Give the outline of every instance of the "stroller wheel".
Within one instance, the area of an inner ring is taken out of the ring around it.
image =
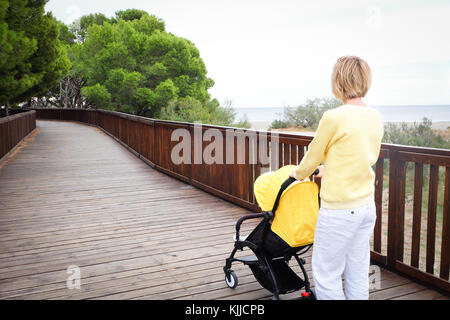
[[[315,293],[313,289],[310,289],[309,294],[310,292],[310,300],[315,300],[317,299]]]
[[[228,287],[232,289],[236,288],[238,284],[238,279],[234,271],[230,270],[230,271],[226,273],[225,277],[225,281]]]

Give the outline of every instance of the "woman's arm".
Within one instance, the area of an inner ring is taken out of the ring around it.
[[[325,112],[320,120],[318,128],[316,132],[315,136],[309,145],[308,150],[300,163],[295,170],[291,173],[291,177],[293,177],[299,180],[302,180],[311,175],[324,159],[324,157],[335,131],[335,123],[331,120],[328,112]]]

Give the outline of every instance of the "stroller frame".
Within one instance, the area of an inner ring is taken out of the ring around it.
[[[288,178],[281,187],[276,199],[272,211],[268,211],[246,215],[240,218],[236,224],[236,233],[234,247],[230,255],[226,260],[223,270],[225,274],[225,281],[228,287],[234,289],[238,284],[237,276],[231,268],[233,262],[240,262],[251,267],[257,264],[269,273],[271,282],[270,289],[266,286],[256,277],[257,281],[264,287],[274,294],[273,299],[280,300],[280,294],[293,292],[303,288],[306,290],[301,293],[301,297],[295,299],[310,300],[316,300],[314,292],[310,287],[309,278],[305,268],[305,259],[298,257],[307,252],[312,246],[312,244],[299,247],[290,248],[281,255],[274,257],[267,256],[258,245],[246,239],[242,241],[239,236],[241,226],[244,221],[252,219],[263,219],[264,226],[262,238],[264,244],[267,231],[270,227],[270,221],[274,216],[282,194],[287,187],[296,180],[293,178]],[[286,264],[292,259],[293,256],[296,260],[303,274],[303,279],[298,279],[302,282],[294,289],[284,292],[280,288],[273,266],[276,261],[284,260]],[[236,259],[234,254],[239,250],[243,252],[244,248],[249,248],[255,255]],[[317,169],[314,174],[318,173]]]

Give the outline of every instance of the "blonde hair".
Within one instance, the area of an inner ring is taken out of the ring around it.
[[[332,76],[332,90],[335,97],[343,101],[348,99],[364,97],[367,93],[371,85],[371,69],[365,60],[355,56],[344,56],[339,58],[334,66]]]

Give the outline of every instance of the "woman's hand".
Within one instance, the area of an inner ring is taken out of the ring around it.
[[[315,177],[320,178],[322,178],[322,175],[324,170],[324,166],[322,165],[318,166],[317,168],[319,171],[319,173],[315,175]],[[296,171],[296,169],[294,170],[290,173],[289,177],[296,179],[295,173]]]
[[[316,168],[320,171],[319,172],[316,176],[315,174],[315,177],[320,178],[322,178],[322,175],[324,170],[324,166],[322,165],[321,165]]]
[[[324,170],[324,166],[322,165],[318,166],[317,168],[319,171],[319,173],[315,175],[315,177],[320,178],[322,178],[322,175]],[[289,177],[296,179],[296,178],[295,174],[296,170],[294,170],[290,173]]]
[[[295,171],[297,170],[293,170],[290,174],[289,177],[292,178],[296,179],[295,175]]]

